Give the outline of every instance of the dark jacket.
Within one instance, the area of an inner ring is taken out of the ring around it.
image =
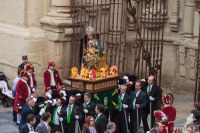
[[[147,89],[148,85],[147,84],[144,88],[143,86],[143,90],[148,96],[152,96],[154,99],[153,103],[152,101],[152,106],[153,110],[157,109],[157,103],[161,98],[161,93],[158,86],[154,84],[153,83],[151,91],[148,95],[147,93]],[[150,106],[149,105],[150,100],[148,98],[148,106],[147,104],[146,108],[148,111]]]
[[[32,110],[26,103],[22,110],[20,123],[19,128],[25,124],[26,124],[26,120],[28,115],[30,114],[34,114],[36,117],[37,122],[39,122],[41,117],[40,115],[35,113],[34,111],[34,107]]]
[[[140,105],[140,109],[141,109],[145,108],[148,102],[148,97],[146,93],[142,90],[141,89],[137,98],[136,96],[136,92],[135,91],[131,93],[131,99],[132,101],[131,102],[130,109],[133,109],[133,102],[136,97],[136,104],[139,104]]]
[[[20,132],[21,133],[29,133],[30,132],[29,129],[27,122],[26,125],[25,123],[22,127],[21,125]],[[35,131],[34,127],[33,128]]]
[[[42,121],[41,121],[36,128],[36,132],[41,133],[49,133],[49,132],[44,122]]]
[[[85,115],[87,116],[93,116],[94,118],[95,114],[95,106],[96,106],[94,102],[90,101],[86,107],[84,107],[84,104],[82,108],[85,109],[89,110],[87,111],[89,112]]]
[[[105,114],[102,113],[99,117],[95,122],[95,126],[97,133],[104,133],[105,129],[106,131],[107,123],[107,119],[105,115]]]
[[[64,125],[66,125],[66,126],[65,129],[66,127],[66,132],[70,133],[74,133],[75,131],[75,124],[76,126],[75,121],[76,123],[75,115],[78,115],[79,116],[79,120],[78,118],[79,122],[82,118],[82,115],[80,111],[80,108],[74,104],[72,110],[70,119],[70,123],[68,125],[67,121],[67,106],[68,107],[67,105],[65,110],[66,112],[64,113],[65,115],[63,117],[63,121]]]

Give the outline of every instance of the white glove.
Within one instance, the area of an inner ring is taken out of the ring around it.
[[[62,100],[63,98],[66,102],[66,97],[62,97]]]
[[[124,109],[128,108],[128,105],[124,104],[123,103],[123,107]]]
[[[32,92],[35,92],[37,90],[34,88],[32,88]]]
[[[41,108],[39,113],[41,116],[44,112],[45,114],[45,112],[44,108]]]
[[[79,119],[79,116],[77,115],[73,116],[76,118],[74,119]]]
[[[33,98],[33,99],[36,103],[37,99],[37,98]]]
[[[67,95],[65,91],[62,90],[59,92],[63,94],[63,97],[66,97]]]
[[[21,110],[22,108],[22,106],[18,106],[18,109]]]
[[[52,94],[52,90],[51,89],[46,92],[49,92],[51,94]]]
[[[53,99],[52,106],[55,106],[57,102],[56,99]]]
[[[154,98],[151,96],[149,96],[149,100],[152,101],[154,101]]]
[[[45,104],[50,103],[52,103],[52,100],[49,100],[45,101]]]
[[[60,116],[59,121],[62,122],[63,120],[62,116],[61,118]]]
[[[83,110],[86,115],[88,112],[88,111],[89,110],[85,109]]]
[[[50,92],[46,92],[45,96],[46,95],[50,100],[52,97],[52,96]]]

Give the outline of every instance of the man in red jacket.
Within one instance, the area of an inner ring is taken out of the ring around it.
[[[21,110],[26,103],[26,99],[31,95],[31,91],[29,86],[27,82],[29,78],[29,77],[28,73],[24,70],[23,69],[20,73],[20,79],[17,84],[16,89],[16,95],[15,95],[13,108],[17,113],[17,124],[19,124],[20,116],[20,114]]]
[[[64,87],[64,85],[57,70],[55,68],[55,63],[53,61],[49,61],[48,64],[48,68],[44,73],[43,75],[44,79],[45,88],[45,92],[50,91],[52,91],[52,98],[56,98],[59,97],[59,93],[60,91],[59,84],[62,87]]]
[[[25,70],[26,70],[29,76],[29,78],[28,82],[27,82],[31,89],[31,92],[34,93],[36,89],[37,85],[37,83],[35,79],[35,74],[32,72],[34,72],[34,68],[32,64],[31,63],[27,63],[25,66]]]

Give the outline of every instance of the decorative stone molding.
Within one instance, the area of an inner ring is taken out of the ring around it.
[[[172,3],[172,14],[169,21],[170,24],[170,28],[172,32],[178,32],[179,28],[179,23],[178,25],[179,19],[179,0],[173,0]]]
[[[49,56],[47,60],[54,60],[58,69],[63,73],[66,73],[66,70],[64,68],[70,64],[70,59],[67,59],[71,56],[70,55],[69,49],[71,49],[71,45],[70,45],[72,33],[72,19],[70,13],[70,0],[52,0],[50,10],[50,12],[40,20],[43,29],[45,30],[46,36],[48,40],[48,54]]]
[[[194,9],[195,5],[193,0],[187,0],[185,1],[184,10],[184,16],[183,29],[184,37],[188,38],[192,38],[193,36],[193,32],[194,16]]]

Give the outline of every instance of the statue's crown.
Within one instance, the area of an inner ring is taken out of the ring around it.
[[[94,33],[94,27],[93,29],[90,25],[88,28],[87,26],[86,32],[87,34],[91,34]]]

